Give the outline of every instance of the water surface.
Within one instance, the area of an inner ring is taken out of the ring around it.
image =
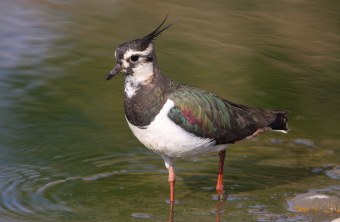
[[[174,80],[205,89],[233,101],[254,106],[289,110],[291,132],[286,135],[271,133],[229,147],[225,169],[225,183],[230,198],[220,207],[214,195],[218,163],[217,154],[209,154],[194,160],[176,160],[177,183],[176,188],[178,203],[175,207],[174,221],[283,221],[328,220],[338,217],[333,214],[301,214],[288,211],[286,200],[295,194],[336,185],[338,182],[312,169],[340,164],[340,117],[340,59],[339,55],[340,39],[340,4],[335,1],[188,1],[96,1],[26,0],[4,0],[0,8],[0,221],[166,221],[169,215],[167,172],[160,157],[147,150],[134,138],[125,121],[123,107],[123,76],[118,76],[109,82],[104,81],[106,74],[115,64],[113,53],[116,46],[125,41],[144,36],[155,28],[169,11],[171,20],[181,15],[184,17],[157,39],[157,55],[162,72]]]

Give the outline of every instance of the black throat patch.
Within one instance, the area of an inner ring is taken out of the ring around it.
[[[139,85],[138,89],[136,90],[135,95],[129,98],[125,92],[124,103],[125,113],[126,117],[131,124],[140,128],[143,128],[149,125],[153,121],[164,105],[167,99],[167,91],[169,80],[160,74],[156,73],[153,79],[147,84],[143,85]]]

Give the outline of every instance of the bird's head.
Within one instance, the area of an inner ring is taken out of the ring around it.
[[[116,75],[121,72],[127,75],[133,75],[137,73],[140,75],[146,74],[150,74],[150,72],[153,72],[153,67],[155,58],[154,47],[154,42],[155,38],[161,34],[165,30],[171,26],[175,21],[168,25],[164,27],[162,27],[167,18],[167,16],[163,21],[154,31],[142,38],[137,39],[129,41],[119,45],[115,51],[116,64],[114,68],[109,72],[106,79],[109,80]]]

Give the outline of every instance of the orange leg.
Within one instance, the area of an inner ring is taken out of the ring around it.
[[[174,204],[175,198],[174,199],[175,194],[174,196],[175,190],[175,174],[173,166],[169,166],[169,173],[168,180],[170,184],[170,204]]]
[[[223,150],[219,152],[219,159],[220,157],[219,164],[218,177],[217,182],[216,189],[218,196],[218,197],[220,200],[224,199],[224,194],[225,194],[223,182],[223,174],[224,162],[225,158],[226,150]]]

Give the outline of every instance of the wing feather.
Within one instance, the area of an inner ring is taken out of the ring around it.
[[[282,111],[265,110],[246,106],[230,102],[219,97],[211,93],[203,91],[193,87],[185,86],[180,86],[168,95],[169,98],[174,101],[175,106],[168,112],[168,117],[178,125],[187,131],[199,137],[214,139],[217,144],[233,143],[252,135],[259,129],[270,128],[270,125],[277,119],[277,113]]]

